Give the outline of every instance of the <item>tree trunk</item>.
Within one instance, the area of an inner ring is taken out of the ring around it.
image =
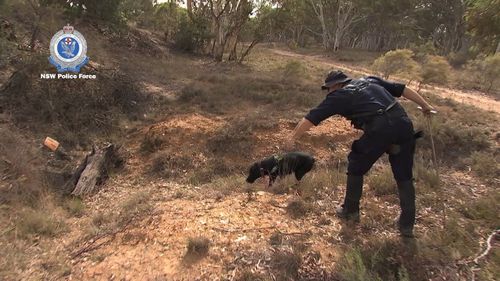
[[[88,195],[95,192],[96,188],[100,185],[107,179],[109,170],[114,167],[116,167],[122,162],[117,155],[117,148],[112,143],[100,149],[96,149],[95,146],[90,154],[86,156],[75,173],[76,185],[71,195],[80,196]]]
[[[500,39],[497,45],[497,47],[495,53],[496,54],[500,54]]]
[[[324,49],[328,50],[331,46],[330,41],[330,35],[325,21],[323,5],[321,1],[317,2],[317,6],[313,0],[309,0],[319,21],[321,25],[322,31],[322,42]]]
[[[248,56],[250,52],[255,46],[259,41],[257,40],[253,40],[249,46],[242,54],[239,60],[239,63],[242,63],[247,56]]]

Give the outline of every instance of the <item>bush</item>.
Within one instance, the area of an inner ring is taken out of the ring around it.
[[[436,172],[432,166],[428,165],[424,165],[423,160],[418,160],[420,161],[415,161],[414,170],[415,178],[417,182],[421,183],[426,187],[433,189],[438,188],[440,185],[440,180],[439,173]]]
[[[495,156],[490,153],[484,152],[479,152],[475,151],[471,156],[472,164],[472,170],[479,175],[486,179],[491,179],[499,176],[500,169],[499,164]]]
[[[484,196],[473,201],[468,201],[464,203],[460,209],[460,212],[467,218],[475,220],[483,220],[489,227],[494,228],[498,226],[495,225],[499,218],[497,207],[497,203],[500,198],[500,193],[492,191]]]
[[[500,53],[495,54],[495,55],[487,57],[484,61],[482,75],[483,73],[483,78],[486,84],[486,91],[489,92],[493,89],[497,89],[497,92],[500,87]]]
[[[426,57],[423,66],[422,64],[421,80],[423,83],[430,84],[446,85],[448,81],[451,70],[451,67],[445,58],[440,56],[435,56],[431,55]]]
[[[288,81],[295,81],[299,80],[303,78],[307,71],[306,67],[299,61],[293,60],[287,63],[283,68],[283,80]]]
[[[500,84],[500,54],[490,56],[486,57],[480,57],[475,60],[469,62],[466,66],[460,81],[461,86],[474,89],[486,91],[487,92],[499,94]]]
[[[20,217],[17,221],[17,229],[18,233],[22,236],[27,236],[31,234],[38,235],[50,236],[54,236],[64,230],[65,226],[62,221],[59,220],[52,215],[45,212],[41,212],[40,210],[35,211],[35,210],[28,209],[24,210],[20,213]]]
[[[358,249],[352,249],[343,255],[343,257],[337,265],[338,269],[338,274],[341,280],[355,281],[376,280],[380,279],[373,279],[368,270],[362,258],[361,253]]]
[[[47,80],[39,79],[40,73],[44,73],[47,66],[45,57],[38,56],[34,58],[21,70],[14,73],[4,88],[0,90],[0,102],[5,106],[5,110],[12,115],[12,119],[16,124],[28,127],[35,131],[54,136],[68,148],[78,145],[84,147],[90,143],[89,141],[97,136],[110,136],[112,132],[119,128],[118,121],[121,117],[128,117],[131,121],[141,118],[144,107],[150,98],[142,93],[136,83],[126,76],[111,72],[103,71],[99,72],[99,79],[90,80],[74,79],[69,80],[59,79]]]
[[[85,210],[85,206],[83,202],[80,198],[71,198],[65,202],[65,208],[71,215],[76,217],[80,217],[84,214]]]
[[[285,251],[276,251],[271,258],[271,265],[273,269],[277,271],[277,275],[279,276],[278,280],[290,280],[291,277],[294,281],[298,277],[299,269],[302,263],[302,257],[296,253]]]
[[[248,269],[244,269],[243,271],[238,271],[238,273],[236,276],[235,280],[238,281],[264,281],[269,280],[263,274],[259,273],[255,273]]]
[[[184,258],[184,262],[190,263],[195,262],[207,256],[209,252],[210,245],[210,241],[208,238],[204,237],[192,237],[188,239],[188,240],[186,252]]]
[[[207,29],[208,24],[203,18],[199,17],[196,21],[192,21],[187,15],[188,14],[183,14],[180,18],[179,27],[174,37],[174,45],[177,49],[188,52],[197,52],[201,50],[205,47],[207,43],[210,38],[209,33]]]
[[[244,156],[249,154],[254,144],[251,138],[253,129],[251,123],[245,122],[246,119],[242,118],[242,119],[232,121],[229,125],[223,127],[217,131],[215,135],[208,139],[207,146],[209,150],[213,153],[217,155],[228,154],[239,154]]]
[[[427,43],[416,46],[411,48],[414,52],[415,54],[415,58],[419,63],[424,62],[427,56],[433,56],[437,54],[437,50],[432,41],[428,41]]]
[[[67,15],[68,15],[72,18],[82,17],[80,16],[86,17],[90,19],[113,23],[119,23],[122,19],[120,15],[120,7],[123,0],[109,0],[105,1],[97,0],[81,0],[79,1],[58,1],[63,5]],[[39,1],[49,3],[55,1]]]
[[[21,135],[14,131],[8,129],[0,128],[0,175],[4,178],[0,187],[0,205],[5,204],[14,204],[19,203],[34,207],[38,204],[43,194],[47,192],[47,187],[44,182],[44,178],[39,168],[41,155],[39,151]]]
[[[185,170],[193,168],[193,159],[187,157],[182,155],[176,155],[170,152],[157,152],[153,157],[149,172],[153,175],[166,178],[174,177],[178,176]]]
[[[311,207],[311,206],[302,200],[296,200],[289,202],[289,203],[286,208],[287,213],[293,218],[297,219],[303,217],[310,211]]]
[[[418,74],[419,70],[419,66],[413,58],[414,54],[411,50],[405,49],[397,49],[399,50],[390,51],[380,57],[376,59],[373,65],[374,70],[380,73],[385,78],[389,78],[389,76],[397,74],[409,78],[413,78]]]
[[[132,221],[132,220],[142,216],[151,211],[153,207],[151,203],[151,194],[144,192],[139,192],[130,196],[126,201],[121,204],[120,209],[120,216],[116,220],[116,224],[118,227],[122,227],[126,225]]]
[[[437,156],[439,160],[446,163],[463,165],[465,160],[475,151],[491,148],[490,137],[487,130],[476,125],[465,125],[456,118],[445,118],[441,116],[436,116],[432,119],[431,123]],[[430,153],[431,149],[431,145],[430,134],[425,134],[423,138],[419,141],[419,145],[424,148]],[[419,116],[417,119],[417,127],[422,127],[427,128],[426,121],[424,116]],[[463,109],[461,114],[465,114]],[[450,147],[454,147],[454,149],[450,149]]]

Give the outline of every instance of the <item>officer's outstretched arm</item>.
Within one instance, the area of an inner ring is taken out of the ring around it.
[[[298,124],[293,131],[288,137],[284,144],[284,148],[288,150],[289,150],[293,149],[296,140],[312,127],[314,124],[305,118],[303,118]]]
[[[434,109],[424,98],[415,91],[410,88],[406,87],[405,88],[402,95],[402,96],[414,102],[420,106],[422,107],[424,112],[429,112]]]
[[[299,138],[313,126],[314,126],[314,124],[305,118],[303,118],[296,127],[292,133],[291,136],[292,139],[295,140]]]

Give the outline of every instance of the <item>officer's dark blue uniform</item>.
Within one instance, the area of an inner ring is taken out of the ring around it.
[[[415,218],[415,193],[412,181],[413,158],[415,147],[414,129],[411,121],[402,107],[395,98],[401,96],[405,88],[404,84],[389,82],[377,77],[372,76],[357,80],[348,80],[345,86],[328,94],[322,103],[307,114],[305,118],[315,125],[333,115],[338,114],[350,120],[355,127],[364,131],[360,139],[353,142],[348,158],[348,177],[345,201],[339,215],[349,218],[350,215],[359,219],[359,203],[362,192],[363,177],[369,170],[378,158],[385,153],[389,153],[389,159],[394,176],[397,182],[402,212],[400,218],[400,229],[412,230]]]

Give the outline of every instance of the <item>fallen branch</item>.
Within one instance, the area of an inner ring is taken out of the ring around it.
[[[267,227],[261,227],[255,228],[239,229],[233,230],[229,229],[225,229],[216,227],[212,227],[212,229],[217,231],[224,232],[234,233],[235,232],[242,232],[253,231],[258,230],[271,229],[275,228],[275,226],[271,226]]]
[[[498,229],[491,233],[486,242],[487,246],[487,248],[478,256],[474,259],[474,263],[478,264],[480,259],[481,259],[488,255],[488,254],[492,248],[492,240],[496,235],[500,235],[500,229]]]
[[[278,233],[281,235],[288,236],[292,236],[296,235],[300,236],[304,235],[305,236],[311,235],[311,233],[307,232],[282,232],[278,230]]]
[[[128,220],[124,226],[112,232],[106,232],[99,235],[95,237],[89,242],[88,242],[77,251],[72,254],[70,258],[74,259],[85,253],[93,251],[104,245],[113,241],[117,234],[122,232],[125,231],[134,219],[135,218],[132,218]],[[104,238],[109,238],[109,239],[97,244],[95,243],[98,241]]]

